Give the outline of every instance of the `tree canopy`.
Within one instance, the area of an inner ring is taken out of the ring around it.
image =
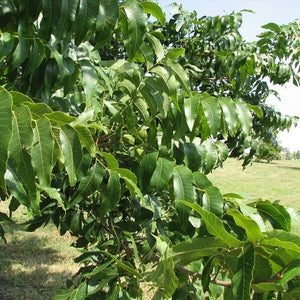
[[[266,24],[258,42],[246,43],[238,32],[242,21],[242,13],[213,17],[200,17],[179,7],[168,21],[160,7],[152,1],[81,0],[47,1],[3,0],[0,4],[0,153],[0,178],[1,200],[9,202],[10,216],[0,212],[0,222],[10,222],[12,213],[21,205],[27,206],[30,219],[27,228],[30,232],[50,222],[54,223],[62,234],[69,232],[77,238],[75,245],[83,251],[76,261],[83,264],[69,289],[58,291],[56,299],[138,299],[143,297],[142,284],[153,288],[153,299],[201,299],[206,297],[232,299],[271,299],[275,297],[289,299],[299,297],[300,237],[291,231],[291,212],[296,219],[299,213],[267,200],[257,200],[233,193],[223,195],[205,176],[230,156],[243,158],[245,166],[254,157],[268,157],[276,152],[276,136],[279,130],[291,127],[297,118],[282,115],[265,103],[270,92],[269,83],[281,85],[291,80],[299,86],[300,22],[295,21],[287,25]],[[5,240],[4,231],[0,230],[1,236]]]

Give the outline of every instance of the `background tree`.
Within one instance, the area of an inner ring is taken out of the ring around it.
[[[223,295],[225,299],[262,299],[266,297],[299,297],[300,237],[291,232],[291,216],[282,205],[268,201],[246,199],[236,194],[223,195],[205,176],[229,156],[243,156],[245,149],[251,147],[250,158],[255,154],[261,141],[267,141],[263,127],[276,135],[276,130],[290,126],[293,119],[281,117],[264,103],[269,90],[263,78],[269,77],[272,82],[282,84],[292,73],[296,84],[299,80],[293,66],[298,60],[299,24],[295,22],[281,28],[272,23],[267,25],[266,41],[250,44],[243,42],[238,32],[241,20],[240,13],[222,17],[197,19],[195,14],[187,14],[181,11],[167,22],[161,8],[153,2],[93,0],[59,1],[19,1],[7,0],[1,2],[0,70],[2,87],[0,93],[0,141],[1,145],[0,184],[3,200],[9,201],[11,215],[21,203],[29,209],[28,231],[53,221],[63,235],[67,231],[78,238],[74,246],[82,249],[82,255],[75,260],[83,265],[69,290],[58,292],[57,299],[134,299],[142,297],[141,281],[155,288],[153,298],[191,299],[205,297],[208,293],[213,299]],[[288,37],[286,47],[293,52],[286,53],[276,45],[282,31]],[[10,216],[0,213],[1,222],[8,221]],[[266,231],[263,222],[269,222],[273,229]],[[295,219],[298,212],[291,210]]]

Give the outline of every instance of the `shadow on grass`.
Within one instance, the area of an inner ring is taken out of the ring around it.
[[[278,168],[286,169],[297,170],[295,171],[300,171],[300,167],[285,166],[278,166]]]
[[[26,299],[31,300],[52,299],[56,291],[64,286],[66,280],[71,278],[74,273],[66,263],[64,254],[52,247],[52,238],[46,236],[36,236],[35,233],[27,233],[17,229],[13,229],[9,228],[10,233],[7,234],[7,244],[0,240],[0,299]]]

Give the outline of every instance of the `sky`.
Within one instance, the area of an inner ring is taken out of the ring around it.
[[[185,10],[192,11],[196,11],[199,17],[204,16],[212,16],[228,14],[232,12],[238,12],[244,9],[252,10],[256,13],[243,12],[243,23],[240,31],[244,39],[248,41],[252,41],[256,40],[256,35],[265,30],[260,27],[270,22],[276,23],[279,25],[286,24],[300,18],[300,0],[212,0],[159,0],[157,1],[166,13],[172,9],[167,6],[174,2],[182,3]],[[283,87],[275,86],[280,95],[281,101],[272,96],[268,99],[268,103],[275,106],[281,113],[300,117],[300,87],[296,87],[292,84],[287,84]],[[282,146],[289,149],[292,152],[300,150],[300,121],[296,128],[291,128],[289,132],[285,131],[279,134],[279,140]]]

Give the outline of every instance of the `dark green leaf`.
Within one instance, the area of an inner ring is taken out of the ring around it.
[[[77,47],[81,42],[85,40],[87,34],[92,25],[96,22],[98,16],[98,17],[100,22],[104,22],[105,16],[102,16],[100,11],[99,17],[98,14],[100,9],[105,9],[105,7],[102,3],[100,7],[99,5],[100,5],[99,0],[80,0],[79,8],[78,11],[74,25],[75,37],[75,43]],[[100,1],[103,2],[107,2],[105,1]],[[104,8],[101,7],[104,6]]]
[[[115,171],[114,170],[110,170],[110,175],[109,180],[106,187],[102,201],[101,214],[102,217],[107,213],[111,211],[118,203],[120,199],[121,195],[121,187],[119,174]]]
[[[96,27],[96,36],[95,38],[96,42],[95,49],[97,49],[105,45],[106,42],[108,42],[112,35],[114,29],[119,17],[118,1],[114,0],[113,1],[109,0],[101,0],[100,2],[99,13],[97,18]]]
[[[9,55],[9,54],[13,48],[14,44],[14,37],[10,34],[7,32],[2,32],[0,38],[0,62]]]
[[[32,44],[31,47],[28,63],[27,63],[24,71],[23,76],[25,76],[31,73],[40,66],[45,56],[45,49],[44,45],[41,41],[40,39],[34,39]]]
[[[291,229],[291,218],[289,214],[284,207],[279,204],[273,203],[264,202],[259,202],[256,207],[257,207],[258,212],[268,219],[272,225],[274,229],[282,229],[286,231],[290,231]]]
[[[17,46],[14,51],[10,62],[9,63],[8,72],[10,72],[14,70],[22,64],[28,56],[29,47],[29,43],[27,39],[23,37],[19,37],[18,43]]]
[[[96,192],[103,179],[104,171],[101,165],[97,162],[90,168],[90,169],[85,177],[81,179],[78,188],[76,192],[72,197],[68,204],[68,207],[71,207],[78,203],[87,197],[91,195]]]
[[[233,293],[237,299],[246,300],[250,300],[250,287],[252,278],[252,274],[254,265],[254,248],[253,243],[249,242],[242,248],[242,252],[238,258],[238,269],[233,275],[232,281],[233,287]]]

